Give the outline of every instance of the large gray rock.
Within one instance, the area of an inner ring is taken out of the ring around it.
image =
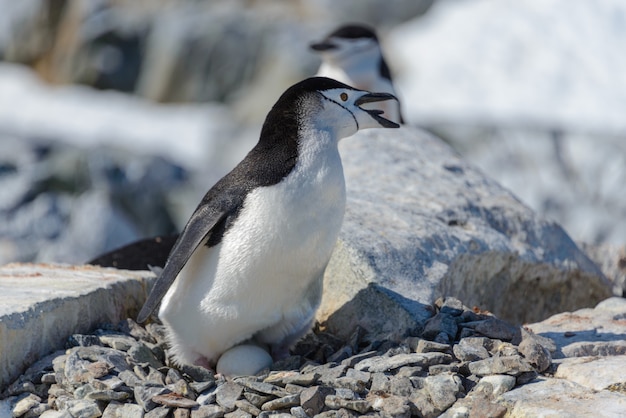
[[[558,224],[540,218],[508,191],[463,160],[448,146],[436,138],[416,128],[404,127],[396,131],[378,130],[362,132],[340,144],[345,170],[348,198],[346,213],[339,241],[325,274],[325,292],[318,318],[333,332],[343,336],[358,324],[379,334],[398,334],[420,325],[432,313],[428,305],[439,296],[455,296],[468,305],[491,311],[501,318],[517,323],[537,321],[559,312],[593,305],[611,295],[611,285],[601,272],[575,244]]]

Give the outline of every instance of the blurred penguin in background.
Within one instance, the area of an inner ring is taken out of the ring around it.
[[[374,29],[362,24],[349,24],[340,27],[328,35],[322,41],[311,43],[310,48],[321,56],[322,62],[317,75],[334,79],[359,89],[370,91],[384,92],[392,94],[397,97],[393,84],[390,71],[380,47],[379,41]],[[399,101],[385,103],[383,116],[397,123],[404,123],[401,113]]]

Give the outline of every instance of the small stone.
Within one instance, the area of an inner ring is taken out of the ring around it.
[[[381,357],[377,357],[364,360],[355,365],[356,370],[375,372],[384,372],[411,365],[415,366],[426,367],[435,364],[441,364],[450,363],[452,359],[450,355],[438,352],[430,352],[426,353],[422,353],[400,354],[389,358]]]
[[[183,379],[183,377],[180,372],[176,369],[172,368],[167,368],[167,373],[163,372],[165,375],[165,383],[168,384],[172,384],[178,381]]]
[[[41,382],[45,384],[52,384],[57,383],[56,378],[56,374],[54,373],[45,373],[41,378]]]
[[[41,404],[42,399],[38,396],[33,394],[29,394],[17,402],[14,407],[12,412],[14,417],[20,417],[30,410],[36,407]]]
[[[156,395],[151,398],[152,401],[158,404],[174,408],[193,408],[200,405],[195,401],[187,398],[179,394],[175,393],[166,393],[164,394]]]
[[[506,375],[492,375],[488,376],[484,376],[474,388],[473,392],[481,392],[487,395],[487,399],[494,399],[503,394],[513,389],[516,383],[516,379],[514,376]]]
[[[375,411],[383,412],[383,416],[402,418],[411,418],[411,409],[408,400],[398,396],[385,394],[384,396],[376,394],[370,393],[367,398]]]
[[[167,388],[160,386],[147,386],[139,385],[134,387],[134,395],[135,399],[140,406],[147,412],[157,407],[159,405],[152,400],[153,397],[159,395],[170,392]]]
[[[366,387],[367,381],[360,380],[350,377],[345,376],[337,378],[333,381],[333,385],[337,388],[346,388],[351,390],[357,393],[364,393],[367,391]]]
[[[97,382],[98,386],[97,389],[102,390],[117,390],[123,387],[126,384],[117,376],[108,375],[102,378],[97,381],[92,382],[94,383]]]
[[[268,383],[263,382],[259,382],[255,380],[248,378],[243,378],[239,379],[236,379],[235,382],[244,387],[263,394],[274,395],[272,396],[281,397],[287,396],[290,394],[279,386]]]
[[[458,316],[462,314],[466,309],[460,300],[453,297],[447,297],[442,299],[438,299],[435,303],[436,306],[439,307],[439,311],[443,314],[454,316]]]
[[[444,411],[452,405],[463,391],[463,387],[460,377],[453,375],[439,375],[435,376],[429,376],[424,379],[424,388],[428,393],[432,403],[439,411]]]
[[[235,409],[235,403],[240,397],[243,391],[243,387],[241,385],[234,382],[227,382],[217,387],[216,392],[216,402],[226,410],[226,411],[231,412]]]
[[[194,399],[198,396],[196,394],[185,380],[181,378],[181,379],[172,384],[167,385],[168,389],[177,394],[185,397],[190,399]]]
[[[46,403],[40,403],[40,404],[29,410],[22,416],[25,418],[38,418],[45,412],[51,409],[51,406]]]
[[[147,383],[155,385],[159,385],[164,386],[165,384],[165,376],[159,371],[151,366],[148,366],[148,374],[145,379]]]
[[[80,400],[76,400],[71,402],[69,406],[68,411],[74,418],[97,418],[102,416],[102,412],[98,406],[94,401]]]
[[[552,362],[552,358],[549,350],[544,347],[536,337],[536,335],[522,329],[522,340],[518,347],[519,352],[521,353],[528,362],[540,372],[547,370]]]
[[[494,357],[469,363],[468,367],[471,373],[479,376],[483,376],[495,374],[508,374],[516,376],[524,372],[534,372],[534,370],[530,364],[518,355],[514,356],[510,356]]]
[[[90,346],[97,346],[102,345],[98,336],[93,335],[73,334],[68,339],[68,346],[70,347],[81,346],[85,347]]]
[[[191,414],[190,410],[185,408],[179,408],[175,409],[173,414],[174,418],[190,418]]]
[[[180,370],[182,372],[190,377],[195,381],[199,382],[203,382],[214,381],[215,383],[215,373],[210,370],[200,366],[190,365],[183,365]]]
[[[290,409],[290,414],[295,417],[298,418],[309,418],[309,416],[305,411],[303,407],[299,406],[295,406]]]
[[[431,375],[435,375],[445,373],[455,373],[459,372],[459,363],[455,363],[457,364],[441,364],[430,366],[428,369],[428,374]]]
[[[133,388],[138,385],[142,383],[142,380],[138,378],[136,374],[129,370],[127,370],[118,374],[118,378],[127,386]]]
[[[104,361],[96,361],[85,366],[86,368],[94,379],[98,379],[105,376],[110,373],[113,368],[110,364]]]
[[[244,411],[238,409],[236,410],[231,412],[224,415],[225,418],[252,418],[252,415]]]
[[[189,383],[189,386],[197,393],[201,393],[211,388],[216,386],[216,385],[215,381],[198,382],[194,381]]]
[[[265,403],[274,398],[273,396],[269,395],[261,395],[256,393],[250,392],[244,392],[244,396],[248,401],[254,405],[259,408]]]
[[[409,400],[410,402],[409,406],[410,406],[412,416],[418,416],[426,418],[435,418],[441,415],[442,411],[436,408],[430,400],[428,393],[425,389],[414,392],[414,393]]]
[[[100,342],[105,345],[117,350],[123,351],[127,351],[137,343],[135,339],[129,336],[121,334],[104,334],[99,336]]]
[[[324,408],[326,395],[327,396],[335,393],[334,389],[328,387],[314,386],[308,388],[301,392],[300,397],[300,404],[305,411],[309,416],[313,416],[319,414],[322,410]]]
[[[137,339],[152,343],[157,343],[156,339],[144,328],[140,325],[136,323],[133,319],[129,318],[120,322],[119,327],[120,331],[125,334],[129,334]]]
[[[126,403],[121,403],[113,401],[109,403],[103,412],[102,418],[128,418],[139,417],[158,418],[154,414],[149,417],[145,415],[143,410],[140,406],[136,404]]]
[[[225,413],[224,409],[217,405],[201,405],[200,407],[191,411],[191,418],[220,418],[224,417]]]
[[[328,385],[332,385],[335,380],[344,375],[347,367],[343,365],[339,365],[331,367],[326,367],[320,366],[322,367],[317,368],[317,372],[321,375],[319,376],[318,380],[321,384]],[[328,364],[333,364],[332,362]]]
[[[339,350],[328,357],[327,361],[330,362],[334,362],[338,363],[348,358],[353,355],[353,351],[352,347],[348,346],[344,346],[339,349]]]
[[[473,327],[475,331],[489,338],[508,341],[518,345],[521,340],[521,330],[519,326],[515,326],[497,318],[493,317],[488,319],[474,323]],[[463,325],[466,326],[470,325],[470,322]]]
[[[91,399],[101,401],[121,401],[125,400],[129,398],[129,394],[125,392],[119,392],[111,390],[104,390],[100,391],[93,391],[89,393],[85,396],[85,399]]]
[[[456,337],[458,330],[458,324],[456,319],[452,316],[440,312],[428,319],[425,324],[422,336],[427,339],[435,339],[438,335],[442,333],[446,335],[448,341],[453,341]]]
[[[235,402],[235,405],[238,409],[250,414],[254,416],[258,416],[261,412],[261,409],[254,405],[252,403],[245,399],[240,399]]]
[[[291,394],[298,394],[302,392],[305,388],[304,386],[297,385],[291,384],[287,384],[285,387],[285,391],[286,391]]]
[[[217,392],[217,386],[213,386],[199,394],[200,395],[196,398],[196,402],[197,402],[201,405],[207,405],[212,404],[216,402]]]
[[[128,355],[129,355],[133,362],[141,364],[147,364],[155,369],[158,369],[164,366],[162,362],[158,360],[150,348],[140,341],[131,347],[128,351]]]
[[[372,373],[372,381],[370,389],[370,392],[389,392],[391,385],[389,376],[383,373]]]
[[[315,372],[308,373],[299,373],[292,375],[287,376],[283,379],[283,383],[288,384],[293,384],[297,385],[310,386],[314,384],[319,380],[320,374]]]
[[[293,394],[295,395],[290,395],[269,401],[262,405],[261,409],[264,411],[272,411],[276,410],[289,408],[300,405],[300,394]]]
[[[446,353],[450,351],[450,345],[427,340],[423,339],[418,339],[416,347],[411,347],[413,351],[418,353],[435,352],[439,352]]]
[[[145,414],[144,413],[144,418],[166,418],[170,415],[171,409],[166,407],[160,406],[151,410]],[[141,416],[140,412],[133,415],[128,415],[127,418],[132,418]],[[139,407],[139,408],[141,412],[141,407]]]
[[[371,404],[366,400],[348,400],[336,395],[328,395],[325,399],[325,405],[332,409],[337,409],[344,408],[352,410],[362,414],[364,414],[371,409]]]
[[[405,377],[420,376],[424,374],[424,368],[419,366],[405,366],[396,370],[395,375],[397,377]]]
[[[474,361],[488,358],[490,356],[488,351],[485,347],[485,342],[486,338],[481,337],[462,338],[459,343],[453,346],[453,352],[456,358],[462,361]]]
[[[368,351],[366,352],[360,353],[343,360],[340,365],[351,367],[364,360],[378,355],[377,351]]]

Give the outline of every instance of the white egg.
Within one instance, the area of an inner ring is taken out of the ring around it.
[[[254,375],[265,368],[270,367],[273,362],[272,358],[266,350],[258,346],[249,344],[242,344],[234,347],[224,352],[217,362],[216,371],[222,375],[231,376],[235,376]]]

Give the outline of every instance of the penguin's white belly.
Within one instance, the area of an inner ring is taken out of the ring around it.
[[[262,330],[279,324],[287,317],[302,315],[303,320],[312,316],[319,302],[319,297],[307,297],[307,291],[313,282],[321,279],[337,238],[343,217],[345,204],[345,189],[341,164],[338,154],[334,163],[320,171],[315,179],[305,179],[296,169],[279,184],[257,189],[249,193],[236,221],[224,235],[221,243],[211,248],[204,246],[196,250],[164,298],[159,315],[168,328],[175,355],[185,362],[194,362],[196,353],[212,362],[225,350]]]

